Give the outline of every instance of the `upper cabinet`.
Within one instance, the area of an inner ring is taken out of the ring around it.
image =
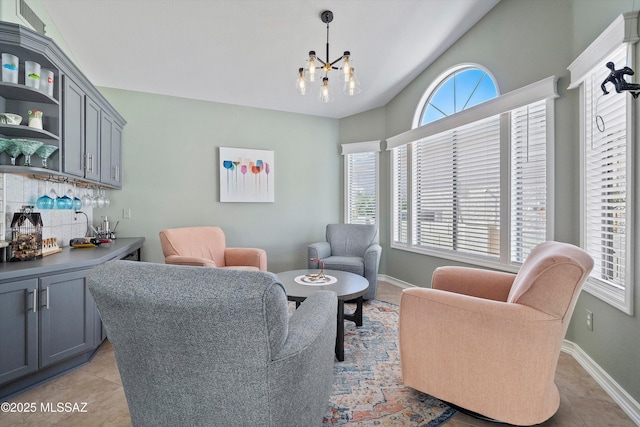
[[[127,122],[121,116],[50,38],[38,34],[17,24],[0,22],[0,52],[18,57],[18,83],[0,81],[0,113],[14,113],[23,117],[19,124],[0,123],[0,138],[12,140],[25,139],[56,147],[46,161],[37,153],[31,155],[30,165],[25,165],[26,156],[21,152],[11,152],[11,148],[4,148],[0,155],[0,172],[47,176],[56,176],[111,188],[121,188],[121,157],[122,131]],[[53,75],[53,93],[27,85],[25,71],[27,61],[39,64],[42,69],[50,70]],[[38,111],[42,113],[42,129],[29,125],[29,111]],[[14,147],[21,144],[11,143]]]
[[[121,187],[122,183],[121,174],[121,164],[122,128],[107,112],[101,111],[101,126],[100,124],[101,134],[100,144],[101,148],[100,155],[101,165],[100,169],[101,175],[100,181],[116,187]]]

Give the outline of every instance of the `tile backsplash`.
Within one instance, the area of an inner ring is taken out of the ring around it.
[[[87,231],[87,219],[89,224],[93,224],[93,208],[85,206],[81,209],[87,216],[75,213],[74,209],[37,209],[36,204],[38,197],[48,193],[53,189],[60,198],[70,190],[80,199],[87,192],[91,194],[91,189],[77,187],[71,183],[58,183],[12,174],[0,174],[0,194],[1,198],[0,205],[0,212],[2,220],[0,224],[0,234],[7,241],[11,241],[11,223],[14,213],[21,211],[23,205],[34,206],[34,211],[41,214],[43,225],[43,239],[56,237],[59,247],[68,246],[71,238],[84,236]]]

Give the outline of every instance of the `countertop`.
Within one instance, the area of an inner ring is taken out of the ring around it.
[[[143,237],[117,238],[110,243],[91,248],[75,248],[68,246],[64,247],[61,252],[47,256],[37,260],[0,263],[0,281],[13,280],[29,277],[46,275],[65,270],[73,270],[93,267],[113,259],[119,259],[141,248],[145,240],[144,236]]]

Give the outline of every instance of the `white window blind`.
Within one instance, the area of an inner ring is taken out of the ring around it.
[[[408,241],[408,148],[406,144],[393,149],[391,157],[392,167],[392,207],[393,241],[395,244],[406,245]]]
[[[346,223],[357,224],[376,224],[377,210],[377,152],[360,152],[346,155],[347,197],[346,196],[347,210],[347,214]]]
[[[516,270],[536,244],[553,238],[553,195],[554,109],[553,99],[557,97],[555,77],[550,77],[451,116],[392,137],[387,140],[387,149],[391,151],[392,205],[392,247],[488,267]]]
[[[515,264],[522,263],[535,246],[546,239],[547,231],[547,118],[546,100],[515,109],[511,113],[511,182],[510,190],[511,250],[510,261]]]
[[[607,89],[612,93],[604,96],[600,85],[610,72],[600,63],[584,81],[586,119],[584,157],[584,200],[586,208],[584,214],[584,234],[586,251],[593,257],[595,262],[590,279],[620,290],[628,286],[626,270],[627,253],[628,183],[628,163],[627,94],[616,94],[611,84]],[[622,46],[609,57],[619,69],[627,63],[626,46]]]
[[[500,116],[495,116],[421,140],[415,144],[413,167],[413,191],[414,209],[413,214],[413,245],[498,258],[500,253],[499,243],[500,209]]]

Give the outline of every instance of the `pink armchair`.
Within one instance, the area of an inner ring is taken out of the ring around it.
[[[224,232],[218,227],[204,226],[206,227],[188,227],[162,230],[159,234],[166,264],[173,264],[251,270],[267,270],[267,256],[265,250],[254,248],[228,248],[226,244]]]
[[[422,288],[404,289],[401,300],[399,322],[399,340],[403,380],[404,384],[457,406],[493,419],[517,425],[539,424],[551,417],[559,408],[559,395],[554,379],[561,346],[581,287],[593,267],[593,261],[587,253],[572,245],[556,242],[545,242],[534,248],[517,274],[458,267],[440,267],[433,274],[432,289]]]

